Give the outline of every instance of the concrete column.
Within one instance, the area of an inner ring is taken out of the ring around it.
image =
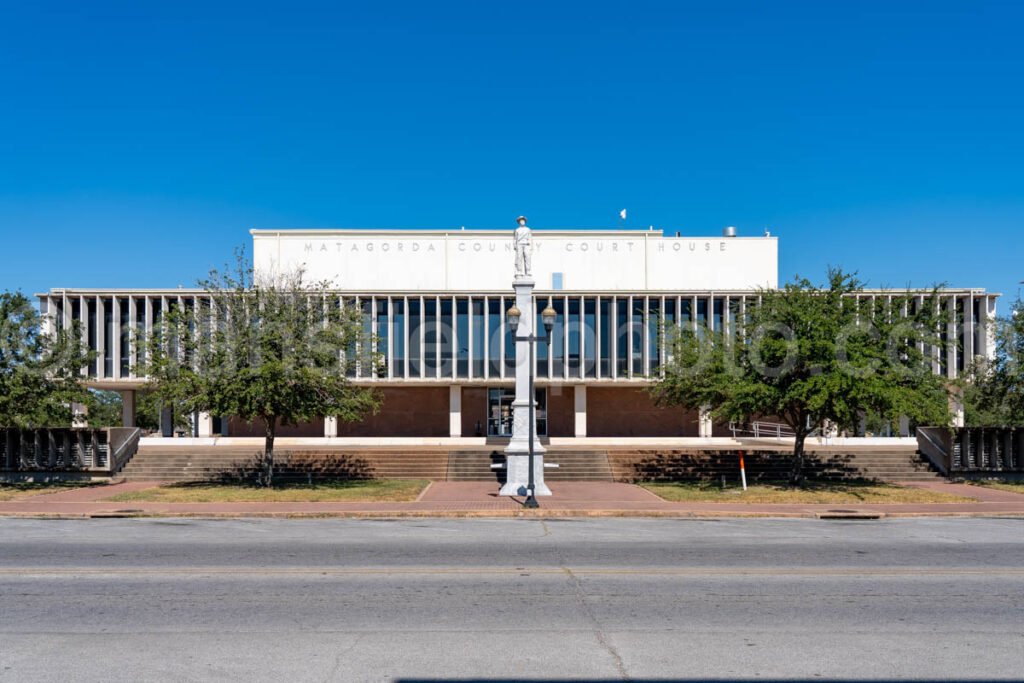
[[[898,436],[903,437],[910,437],[910,422],[909,418],[905,416],[900,416],[898,426],[899,431]]]
[[[461,401],[462,389],[461,385],[453,385],[449,387],[449,433],[450,437],[460,437],[462,434],[462,418]]]
[[[575,420],[574,435],[577,437],[587,437],[587,402],[586,385],[574,385],[574,410]]]
[[[702,438],[710,438],[713,434],[713,421],[711,415],[711,410],[710,406],[704,406],[700,408],[698,421],[699,435]]]
[[[996,313],[996,300],[985,295],[980,301],[979,305],[981,332],[981,347],[976,349],[976,353],[991,361],[995,356],[995,339],[996,327],[995,323]]]
[[[196,432],[198,437],[213,437],[213,418],[211,414],[207,412],[199,412],[197,420],[197,428]]]
[[[136,423],[136,392],[133,390],[120,391],[122,402],[122,427],[135,427]]]
[[[947,326],[947,377],[951,379],[956,379],[958,375],[957,364],[958,342],[958,322],[956,318],[956,296],[948,297],[947,308],[949,319]]]
[[[324,418],[324,436],[328,438],[338,437],[338,421],[336,416],[329,416]]]
[[[168,406],[161,407],[160,416],[160,431],[162,437],[169,438],[174,436],[173,413],[172,407]]]
[[[958,393],[954,393],[950,400],[950,407],[953,417],[952,419],[953,427],[961,428],[965,426],[965,414],[962,396]]]
[[[975,347],[975,333],[976,327],[974,315],[974,306],[975,300],[973,294],[969,294],[964,301],[964,346],[963,351],[965,358],[965,370],[975,359],[976,352]]]
[[[96,361],[96,377],[101,378],[105,377],[105,359],[107,355],[106,342],[105,307],[101,296],[95,296],[94,301],[96,309]]]

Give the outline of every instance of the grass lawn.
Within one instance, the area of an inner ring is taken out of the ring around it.
[[[1009,482],[1003,481],[979,480],[969,482],[969,483],[990,488],[1022,494],[1024,494],[1024,481]]]
[[[88,482],[63,482],[41,483],[18,482],[14,483],[0,483],[0,502],[19,500],[42,494],[59,492],[92,485]]]
[[[666,500],[673,502],[751,503],[756,504],[809,503],[832,504],[859,503],[942,503],[971,502],[976,499],[920,489],[877,483],[841,482],[808,482],[800,488],[792,488],[784,484],[759,483],[749,486],[745,492],[738,486],[723,489],[712,483],[687,482],[683,483],[645,483],[640,485]]]
[[[244,484],[200,484],[186,483],[174,484],[118,494],[105,500],[120,502],[211,503],[256,502],[402,502],[415,500],[429,482],[425,480],[371,480],[367,481],[343,481],[308,484],[282,484],[267,488]]]

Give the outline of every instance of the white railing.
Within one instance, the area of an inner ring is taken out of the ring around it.
[[[769,438],[782,439],[795,438],[795,432],[787,425],[782,423],[763,421],[753,421],[755,422],[739,424],[730,421],[729,428],[734,438]]]

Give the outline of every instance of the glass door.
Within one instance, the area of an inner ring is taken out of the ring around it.
[[[515,396],[514,388],[503,388],[489,388],[488,393],[488,409],[487,432],[488,436],[511,437],[513,429],[513,410],[512,406]],[[547,436],[546,388],[535,388],[535,394],[537,403],[536,412],[537,436]]]

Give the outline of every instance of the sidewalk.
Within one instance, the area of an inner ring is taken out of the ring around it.
[[[821,517],[936,516],[1024,516],[1024,495],[969,485],[929,481],[904,484],[979,499],[973,503],[907,504],[755,504],[733,503],[669,503],[637,485],[605,482],[561,482],[552,486],[555,495],[539,498],[541,509],[529,510],[522,507],[522,498],[498,497],[496,484],[489,482],[433,482],[415,502],[317,503],[190,503],[114,502],[102,500],[117,494],[157,486],[155,482],[133,482],[44,494],[21,500],[0,503],[0,516],[62,517],[163,516],[285,516],[394,517],[414,516],[477,517],[663,516],[670,517]]]

